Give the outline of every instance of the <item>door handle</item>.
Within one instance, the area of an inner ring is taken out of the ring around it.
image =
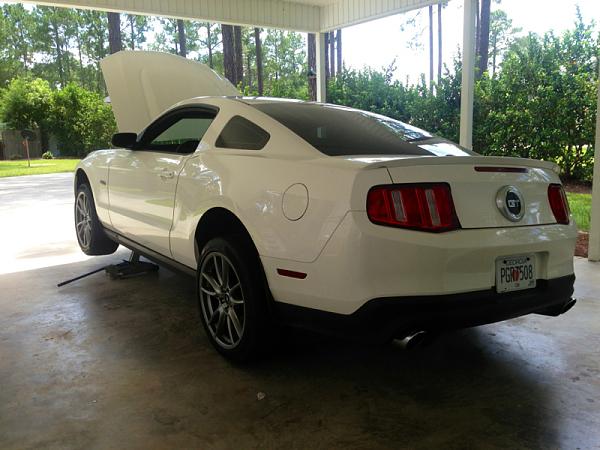
[[[167,179],[171,179],[173,178],[175,174],[174,171],[170,171],[165,169],[159,173],[159,175],[163,180]]]

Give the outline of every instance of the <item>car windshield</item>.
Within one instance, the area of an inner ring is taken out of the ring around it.
[[[406,155],[429,156],[465,156],[474,154],[450,142],[435,137],[425,131],[408,124],[381,115],[340,106],[311,103],[272,102],[252,104],[254,107],[281,123],[323,153],[330,156],[367,155]],[[426,141],[444,142],[444,145],[424,145]]]

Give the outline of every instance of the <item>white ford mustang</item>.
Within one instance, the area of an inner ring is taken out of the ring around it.
[[[380,341],[422,332],[485,324],[531,313],[559,315],[573,306],[573,253],[577,232],[554,164],[527,159],[483,157],[409,125],[380,115],[339,106],[308,102],[241,97],[229,83],[204,66],[171,55],[126,51],[103,60],[103,69],[120,132],[113,138],[114,149],[93,152],[77,167],[75,219],[78,239],[83,252],[93,255],[114,253],[119,243],[154,260],[196,276],[202,322],[215,349],[230,358],[250,358],[263,348],[273,321]]]

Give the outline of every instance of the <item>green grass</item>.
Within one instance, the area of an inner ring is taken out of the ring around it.
[[[591,199],[591,194],[575,193],[571,193],[567,192],[568,201],[573,215],[579,230],[589,232],[590,221]]]
[[[79,161],[79,159],[54,159],[50,160],[41,159],[37,160],[31,160],[31,167],[28,167],[28,164],[26,160],[9,161],[0,161],[0,177],[6,177],[27,175],[56,173],[65,172],[72,172]]]

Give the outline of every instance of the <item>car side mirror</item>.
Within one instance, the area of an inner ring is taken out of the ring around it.
[[[136,146],[137,142],[137,133],[132,133],[127,132],[123,133],[117,133],[113,135],[112,140],[112,146],[120,148],[132,149]]]

